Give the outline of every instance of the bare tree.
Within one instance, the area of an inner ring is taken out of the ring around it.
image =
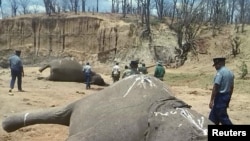
[[[176,51],[178,55],[178,60],[181,60],[181,64],[182,64],[186,61],[188,52],[192,51],[192,53],[196,56],[197,56],[196,47],[196,37],[199,30],[203,24],[203,19],[205,15],[204,7],[201,6],[204,4],[205,0],[198,1],[194,0],[183,0],[179,7],[176,10],[177,14],[177,18],[176,21],[171,24],[170,23],[170,28],[174,30],[177,34],[177,38],[178,48],[176,48]],[[193,4],[197,3],[196,4],[196,5]]]
[[[56,0],[42,0],[44,1],[45,9],[47,15],[51,15],[51,13],[55,13],[56,11]]]
[[[230,0],[229,2],[229,6],[230,12],[229,10],[230,14],[230,23],[233,24],[234,15],[235,11],[235,8],[236,0]]]
[[[157,13],[159,20],[162,20],[163,16],[164,8],[163,10],[164,6],[164,0],[155,0],[156,10],[157,8]]]
[[[113,0],[111,2],[111,13],[115,13],[115,2],[117,1]]]
[[[3,15],[2,4],[2,0],[0,0],[0,4],[1,12],[1,16],[3,19]]]
[[[163,5],[163,16],[172,17],[172,14],[174,10],[174,4],[170,1],[165,1]]]
[[[74,0],[74,9],[76,15],[78,10],[79,4],[79,0]]]
[[[127,13],[127,0],[122,0],[122,8],[123,18],[125,18]]]
[[[86,4],[86,0],[82,0],[82,12],[85,12],[87,10],[85,8]]]
[[[10,3],[11,9],[11,13],[13,17],[17,15],[18,3],[18,1],[16,0],[11,0],[9,1]]]
[[[177,0],[173,0],[173,8],[171,20],[171,25],[172,25],[175,17],[177,5]]]
[[[23,14],[27,14],[29,11],[28,12],[28,7],[30,3],[30,0],[19,0],[20,8],[21,6],[22,12]]]
[[[226,10],[227,12],[226,1],[224,0],[211,0],[212,2],[212,6],[211,4],[212,10],[211,19],[212,24],[213,36],[217,35],[216,34],[216,31],[221,28],[221,27],[227,23],[227,19],[226,12],[227,14]]]
[[[96,10],[98,14],[99,11],[99,0],[97,0],[96,3]]]
[[[69,1],[70,3],[70,11],[74,11],[76,15],[78,10],[79,4],[79,0],[71,0]]]
[[[111,12],[114,13],[118,13],[119,12],[120,0],[112,0],[111,3]],[[121,1],[122,3],[123,4],[123,0]],[[122,7],[123,10],[123,5]]]
[[[145,29],[142,33],[141,37],[143,38],[147,38],[150,37],[151,29],[150,26],[150,0],[138,0],[138,7],[136,8],[141,8],[141,10],[142,10],[140,14],[141,18],[142,25],[145,25]],[[150,39],[152,38],[148,38]]]
[[[248,0],[245,7],[245,24],[249,24],[250,22],[250,1]]]
[[[238,0],[240,8],[240,23],[242,24],[241,28],[241,32],[244,32],[245,20],[245,11],[246,7],[245,9],[246,1],[247,0]]]

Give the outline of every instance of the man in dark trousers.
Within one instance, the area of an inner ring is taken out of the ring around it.
[[[84,75],[85,75],[86,83],[86,89],[90,89],[91,88],[90,84],[91,78],[91,74],[92,72],[91,67],[88,61],[85,66],[84,65],[82,70]]]
[[[13,87],[14,89],[14,85],[17,77],[18,92],[23,92],[22,87],[22,77],[24,77],[24,73],[22,61],[20,57],[21,53],[21,51],[20,50],[16,50],[14,55],[13,55],[9,58],[9,62],[11,73],[10,89],[9,91],[11,94]]]
[[[114,67],[113,65],[112,72],[112,76],[111,74],[113,81],[114,82],[115,82],[119,80],[120,78],[120,69],[119,64],[117,61]]]
[[[219,57],[213,59],[214,64],[213,65],[217,71],[217,72],[214,78],[214,83],[210,101],[209,106],[209,107],[211,110],[209,115],[209,119],[217,125],[221,124],[224,125],[232,125],[232,123],[228,116],[227,109],[229,105],[233,91],[234,87],[234,76],[233,72],[226,67],[225,66],[225,60],[227,60],[223,57]]]

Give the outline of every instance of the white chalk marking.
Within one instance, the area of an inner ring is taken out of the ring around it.
[[[181,127],[182,125],[183,124],[179,124],[178,127]]]
[[[134,83],[130,86],[128,90],[123,97],[126,97],[135,84],[139,79],[136,78],[136,82],[135,80]]]
[[[195,125],[194,126],[198,129],[201,130],[204,136],[208,135],[208,131],[205,127],[204,129],[204,118],[202,115],[201,119],[197,119],[197,123],[195,120],[193,117],[194,117],[188,110],[180,108],[176,108],[176,110],[180,110],[180,115],[181,115],[191,123]],[[160,112],[154,112],[155,116],[161,115],[162,116],[169,116],[169,113],[172,114],[172,115],[177,113],[177,111],[171,111],[168,113],[169,112],[164,113]],[[179,124],[178,127],[182,126],[182,124]]]
[[[203,132],[203,135],[207,135],[208,134],[207,131],[208,133],[207,129],[203,128],[204,121],[204,117],[201,117],[201,119],[198,119],[196,123],[195,119],[192,117],[194,117],[188,110],[180,108],[177,108],[178,111],[178,109],[181,110],[180,114],[189,121],[193,124],[195,125],[195,127]]]
[[[177,111],[172,111],[164,113],[160,112],[154,112],[155,116],[158,116],[158,114],[162,116],[168,116],[169,114],[169,113],[173,115],[177,113]]]
[[[136,82],[140,82],[136,85],[142,87],[145,89],[147,88],[146,85],[146,83],[149,83],[150,87],[156,87],[156,86],[149,78],[142,75],[141,75],[138,77],[137,75],[133,75],[128,77],[124,78],[126,79],[135,77],[133,76],[137,76],[135,79],[135,80],[131,86],[130,86],[128,90],[124,95],[123,97],[126,97],[131,90],[134,86],[136,83]]]
[[[170,114],[168,112],[164,113],[158,112],[154,112],[155,116],[158,116],[158,114],[162,116],[168,116]]]
[[[27,117],[29,114],[30,113],[26,113],[24,116],[24,126],[26,126],[26,123]]]
[[[178,112],[176,111],[170,111],[171,114],[176,114]]]

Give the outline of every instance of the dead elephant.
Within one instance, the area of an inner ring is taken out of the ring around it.
[[[172,93],[166,85],[161,81],[151,76],[139,75],[132,75],[94,94],[88,96],[65,106],[52,108],[34,112],[28,112],[18,113],[9,116],[3,120],[2,125],[3,129],[8,132],[12,132],[20,128],[36,124],[57,124],[69,126],[69,136],[66,141],[167,141],[186,141],[190,140],[195,141],[207,141],[207,125],[212,124],[206,117],[191,109],[191,106],[173,96]]]
[[[50,75],[45,79],[52,81],[59,81],[78,82],[86,82],[85,76],[83,74],[82,70],[82,66],[76,61],[71,59],[65,58],[66,59],[54,60],[50,62],[51,63],[46,64],[38,70],[42,73],[45,69],[50,68]],[[99,74],[98,74],[93,71],[91,76],[91,84],[99,85],[102,86],[106,86],[108,85]]]

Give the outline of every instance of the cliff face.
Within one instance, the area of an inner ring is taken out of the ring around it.
[[[166,56],[167,60],[171,60],[174,56],[173,50],[175,45],[171,43],[169,39],[173,37],[172,35],[162,36],[157,33],[157,36],[152,33],[152,42],[150,43],[146,40],[141,40],[142,30],[137,22],[125,22],[116,17],[116,18],[109,14],[109,18],[101,16],[85,15],[55,15],[53,16],[37,15],[17,17],[13,18],[0,20],[0,50],[6,49],[11,50],[20,49],[23,51],[22,56],[30,57],[25,61],[30,63],[35,62],[37,57],[73,57],[83,62],[87,61],[105,63],[112,63],[116,61],[127,63],[132,59],[139,59],[145,62],[153,63],[159,59],[164,60],[165,52],[166,52],[171,56]],[[160,51],[154,48],[160,48]],[[161,57],[163,53],[163,57]]]
[[[106,54],[110,52],[115,52],[117,48],[122,48],[123,44],[119,42],[129,39],[129,36],[121,35],[129,28],[129,24],[124,24],[121,26],[115,23],[109,22],[99,18],[94,17],[82,16],[54,16],[50,17],[44,16],[37,16],[35,17],[24,17],[9,19],[5,19],[0,21],[0,41],[1,49],[13,49],[25,47],[29,47],[32,54],[39,56],[62,56],[60,55],[69,56],[73,56],[81,60],[84,60],[89,57],[95,55],[99,55],[100,59],[104,61],[106,59],[103,54]],[[118,28],[123,29],[118,31]],[[133,41],[128,43],[133,44]]]

